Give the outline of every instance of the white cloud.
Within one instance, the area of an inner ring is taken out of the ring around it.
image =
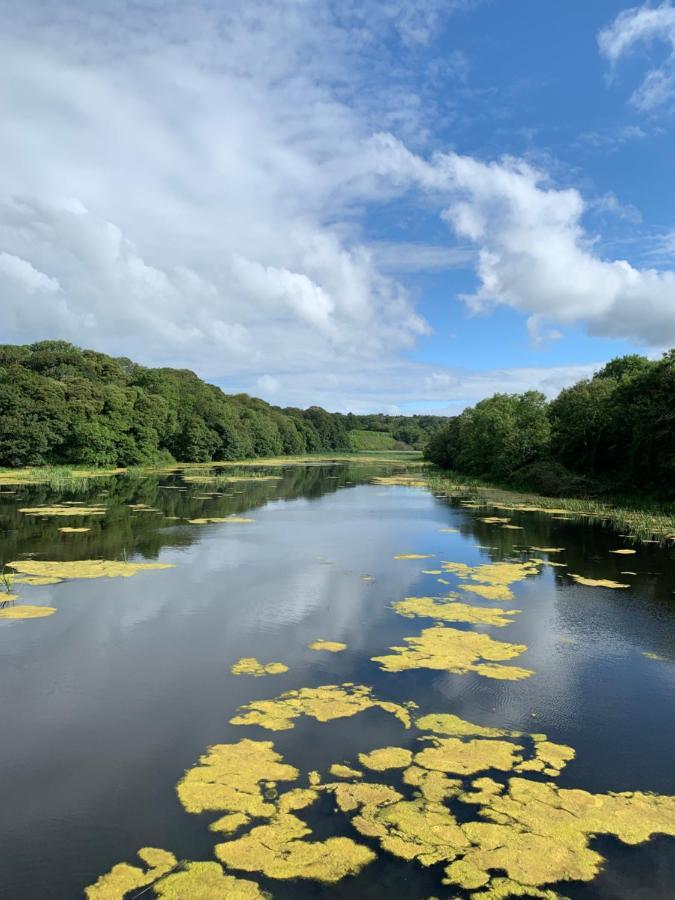
[[[632,95],[631,102],[640,109],[650,111],[669,103],[675,99],[675,9],[668,0],[655,7],[647,4],[622,11],[613,22],[599,33],[598,40],[600,51],[609,61],[614,69],[619,60],[636,49],[638,45],[649,45],[655,42],[662,42],[669,46],[669,54],[661,64],[650,69],[642,82]]]

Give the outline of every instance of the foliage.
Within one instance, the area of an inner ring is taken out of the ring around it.
[[[0,345],[0,466],[138,466],[179,461],[208,462],[351,450],[350,431],[374,431],[375,449],[391,449],[399,441],[422,444],[442,420],[437,417],[348,416],[313,407],[307,410],[278,408],[245,394],[227,395],[218,387],[204,383],[192,371],[163,368],[150,370],[124,358],[114,358],[60,341],[45,341],[23,346]]]
[[[361,429],[356,429],[349,432],[350,448],[356,451],[371,450],[387,450],[408,449],[407,445],[395,439],[389,432],[369,431]]]
[[[618,490],[635,489],[651,491],[662,497],[675,497],[675,350],[671,350],[656,362],[635,354],[612,360],[592,378],[583,380],[564,390],[548,405],[542,395],[531,392],[520,395],[495,395],[449,421],[446,426],[435,433],[426,448],[426,458],[444,468],[528,486],[546,493],[593,493],[599,481]]]

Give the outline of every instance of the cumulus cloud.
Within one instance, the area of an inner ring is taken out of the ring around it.
[[[99,1],[93,6],[62,0],[16,4],[0,0],[5,30],[0,43],[4,75],[0,93],[3,139],[0,173],[0,274],[3,340],[21,342],[56,336],[152,364],[186,365],[232,389],[259,389],[283,402],[324,402],[332,408],[388,404],[423,401],[410,387],[416,377],[430,400],[463,403],[459,375],[403,363],[401,354],[430,330],[398,276],[474,264],[480,287],[464,300],[473,311],[502,303],[528,314],[534,335],[553,334],[556,327],[584,321],[590,331],[659,346],[673,338],[673,273],[634,269],[627,261],[600,259],[581,221],[589,205],[577,191],[554,188],[544,174],[515,159],[488,163],[457,154],[426,155],[418,144],[431,125],[406,65],[426,55],[442,15],[472,7],[472,0],[322,3],[237,0],[218,5],[199,0]],[[437,233],[440,214],[451,227],[448,244],[369,240],[367,224],[369,210],[391,202],[405,202],[408,216],[426,217]]]
[[[650,111],[672,102],[675,97],[675,9],[668,0],[656,6],[649,4],[624,10],[615,18],[613,22],[599,33],[598,40],[600,51],[608,60],[614,68],[620,60],[641,45],[649,45],[656,42],[665,43],[669,49],[667,57],[661,64],[650,69],[641,83],[631,96],[631,102],[640,109]]]

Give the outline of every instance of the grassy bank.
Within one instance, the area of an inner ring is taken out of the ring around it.
[[[401,465],[418,467],[427,465],[418,451],[364,451],[357,453],[325,453],[297,456],[287,456],[201,463],[181,462],[158,466],[121,468],[62,466],[47,466],[16,468],[0,468],[0,489],[8,489],[22,485],[45,484],[56,490],[73,490],[90,479],[120,475],[145,475],[177,472],[187,468],[200,469],[246,467],[277,467],[334,463]]]
[[[489,483],[479,478],[436,469],[424,473],[424,479],[433,492],[441,495],[469,497],[490,507],[518,511],[541,512],[580,520],[591,519],[604,523],[623,534],[640,541],[675,542],[675,503],[661,503],[648,497],[632,496],[605,496],[601,500],[569,497],[551,497]]]

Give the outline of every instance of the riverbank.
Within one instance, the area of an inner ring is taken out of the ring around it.
[[[488,507],[545,513],[577,519],[594,519],[609,525],[620,533],[640,542],[656,541],[660,543],[675,542],[675,503],[660,503],[648,497],[632,496],[607,496],[600,499],[573,497],[552,497],[487,482],[482,479],[453,472],[435,469],[424,474],[424,480],[433,492],[440,495],[469,497]]]

